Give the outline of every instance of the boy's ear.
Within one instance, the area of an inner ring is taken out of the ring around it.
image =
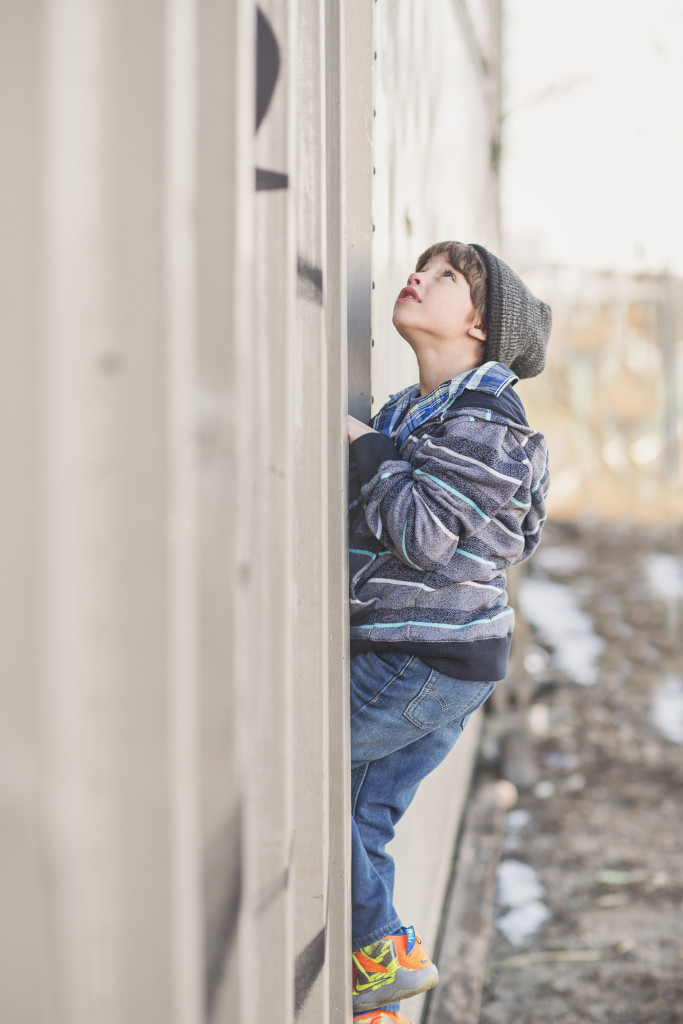
[[[467,332],[469,336],[475,339],[483,342],[486,341],[486,331],[478,326],[473,325],[469,327]]]

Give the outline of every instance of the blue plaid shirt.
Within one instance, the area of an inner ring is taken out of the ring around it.
[[[398,449],[419,425],[443,412],[462,394],[465,389],[483,391],[498,396],[511,384],[519,379],[507,366],[498,362],[488,362],[472,370],[467,371],[440,385],[425,397],[420,397],[419,385],[413,385],[391,396],[373,420],[374,429],[392,437]]]

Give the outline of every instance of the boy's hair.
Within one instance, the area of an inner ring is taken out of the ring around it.
[[[455,241],[446,241],[432,245],[419,256],[416,265],[416,272],[420,272],[434,256],[445,254],[451,266],[462,274],[468,283],[475,314],[475,325],[485,331],[487,327],[487,273],[486,266],[482,257],[472,245]]]

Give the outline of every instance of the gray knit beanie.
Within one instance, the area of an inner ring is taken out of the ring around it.
[[[478,244],[471,244],[484,260],[487,272],[487,312],[485,352],[486,359],[500,362],[508,366],[521,378],[529,378],[538,374],[545,368],[546,352],[552,324],[552,313],[549,305],[536,298],[515,272],[502,260]]]

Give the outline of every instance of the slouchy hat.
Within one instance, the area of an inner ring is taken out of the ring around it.
[[[486,360],[498,361],[509,367],[521,378],[528,378],[539,374],[545,367],[547,346],[552,324],[552,313],[549,305],[538,299],[511,268],[501,259],[478,244],[471,244],[485,262],[487,274],[487,312],[485,352]]]

